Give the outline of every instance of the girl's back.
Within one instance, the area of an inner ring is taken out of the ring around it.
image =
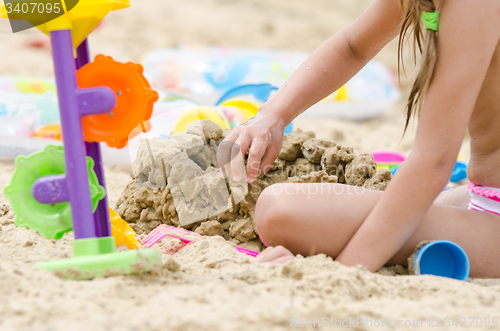
[[[468,170],[468,178],[476,184],[489,186],[500,187],[500,172],[498,166],[500,163],[500,41],[499,41],[476,103],[469,125],[469,131],[472,139],[471,144],[471,158]],[[500,18],[500,8],[499,10],[499,20]]]

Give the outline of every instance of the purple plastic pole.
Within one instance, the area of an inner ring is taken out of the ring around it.
[[[96,210],[93,215],[96,232],[97,237],[106,237],[111,236],[111,230],[107,197],[107,190],[105,198],[100,201]],[[92,157],[95,163],[94,170],[101,186],[105,187],[104,171],[103,166],[100,147],[99,143],[91,143],[85,142],[86,152],[87,156]],[[90,57],[87,38],[85,39],[77,49],[76,67],[79,69],[86,64],[90,62]]]
[[[76,48],[77,57],[75,61],[77,70],[79,69],[90,62],[90,55],[88,45],[88,39],[86,39]]]
[[[66,188],[71,208],[74,234],[76,239],[94,238],[97,234],[93,218],[86,157],[81,118],[86,115],[104,113],[113,109],[116,104],[116,97],[111,89],[104,87],[85,89],[79,89],[77,83],[72,41],[70,30],[59,30],[50,32],[60,113],[66,168]]]
[[[73,55],[73,48],[71,34],[71,30],[59,30],[50,32],[60,112],[62,133],[66,166],[66,178],[68,190],[69,200],[71,207],[73,228],[76,239],[92,238],[96,236],[95,225],[89,220],[93,220],[87,166],[80,115],[78,110],[77,85],[75,66]]]
[[[109,212],[107,198],[107,192],[106,195],[103,199],[99,201],[98,206],[94,214],[93,214],[97,237],[107,237],[111,236],[111,228]],[[105,188],[104,171],[102,163],[101,152],[99,143],[85,143],[87,155],[93,158],[95,162],[94,170],[98,178],[100,184]]]

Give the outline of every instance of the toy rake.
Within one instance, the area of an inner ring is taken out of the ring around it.
[[[197,241],[203,238],[203,236],[191,231],[184,229],[163,224],[155,228],[151,233],[146,236],[144,244],[145,247],[150,248],[164,238],[168,236],[169,237],[176,238],[180,240],[186,244]],[[260,253],[237,246],[236,245],[235,249],[239,252],[244,253],[255,258]]]

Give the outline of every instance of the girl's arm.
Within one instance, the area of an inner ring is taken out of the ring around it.
[[[445,3],[441,14],[438,38],[438,58],[434,75],[422,108],[415,144],[413,151],[401,168],[379,202],[337,259],[342,263],[348,265],[362,264],[372,271],[376,271],[401,249],[414,232],[438,195],[448,182],[484,79],[500,37],[500,0],[454,0]]]
[[[311,106],[325,98],[338,89],[350,79],[360,70],[389,42],[397,36],[400,31],[403,18],[403,12],[398,0],[375,0],[358,19],[323,43],[290,77],[275,95],[259,110],[264,113],[271,112],[285,119],[287,125],[296,117]]]
[[[403,18],[403,13],[398,0],[375,0],[363,14],[355,21],[321,45],[291,76],[273,97],[261,107],[257,116],[236,128],[232,132],[219,147],[217,158],[218,164],[222,166],[223,176],[227,176],[230,162],[234,180],[238,181],[242,180],[243,156],[250,149],[247,165],[247,182],[253,182],[259,173],[265,173],[279,154],[285,127],[298,115],[317,102],[325,98],[343,85],[353,76],[391,40],[397,35],[400,30]]]

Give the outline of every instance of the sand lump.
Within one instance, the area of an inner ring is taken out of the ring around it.
[[[255,227],[254,219],[256,202],[261,192],[267,187],[276,183],[339,183],[358,186],[378,190],[384,190],[391,179],[391,173],[383,169],[377,172],[377,166],[370,154],[356,155],[351,147],[339,145],[329,140],[317,139],[313,131],[303,132],[299,129],[292,133],[284,136],[282,148],[270,171],[251,184],[239,183],[221,178],[216,159],[217,148],[221,142],[229,133],[207,119],[188,124],[185,132],[172,134],[166,139],[157,138],[146,140],[140,145],[136,159],[132,165],[133,179],[125,188],[115,208],[119,215],[126,221],[140,234],[146,234],[161,224],[180,226],[206,236],[221,236],[237,245],[258,251],[263,248]]]

